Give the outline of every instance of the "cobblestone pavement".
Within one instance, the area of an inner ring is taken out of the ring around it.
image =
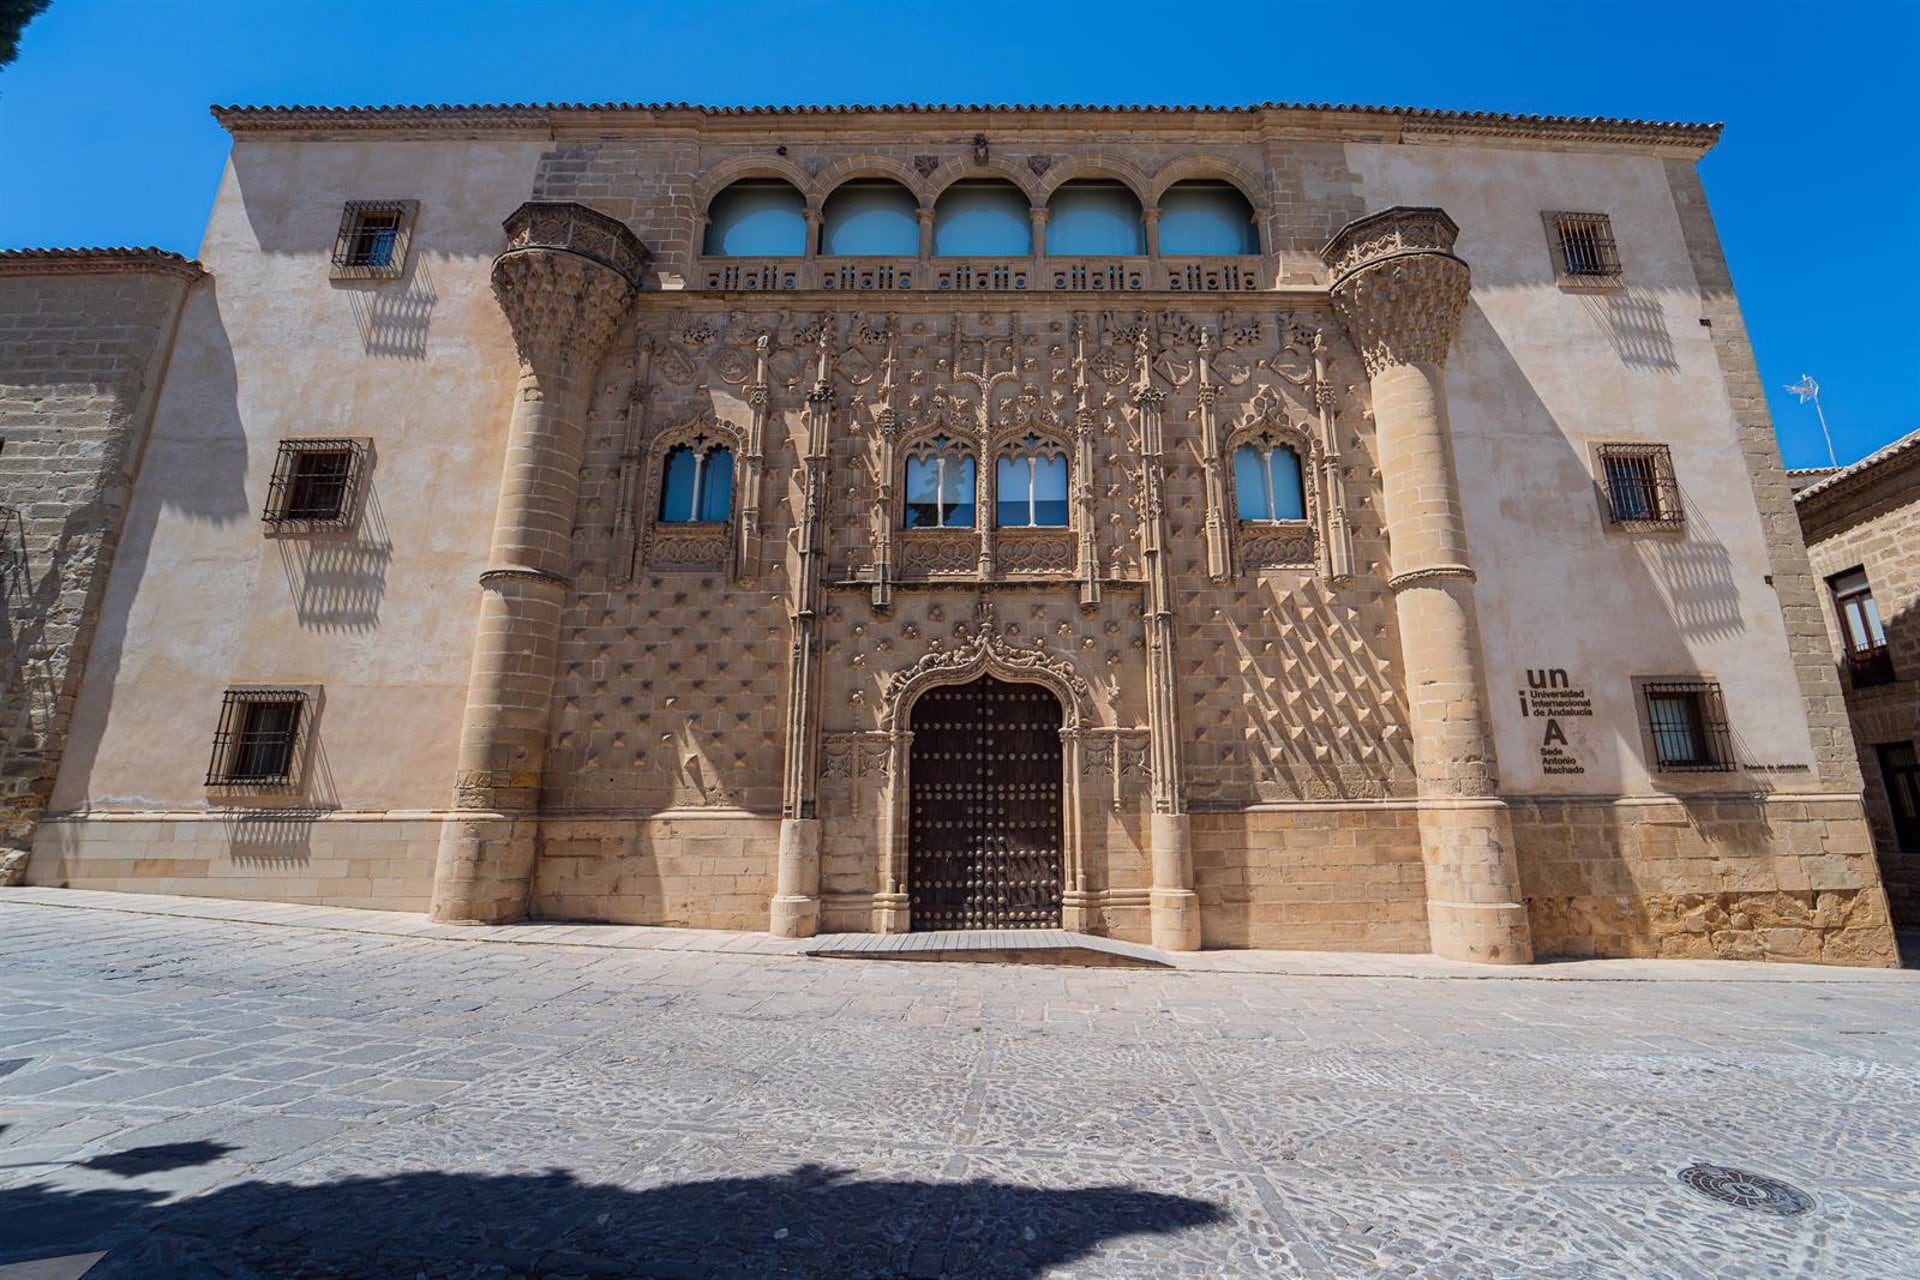
[[[1692,965],[1582,966],[1593,977],[1456,979],[1411,958],[1360,976],[891,963],[754,954],[490,943],[60,906],[0,895],[0,1264],[106,1251],[87,1280],[169,1277],[1382,1277],[1920,1276],[1920,973]],[[1790,1217],[1710,1201],[1675,1176],[1698,1161],[1766,1174],[1811,1194],[1812,1210]]]

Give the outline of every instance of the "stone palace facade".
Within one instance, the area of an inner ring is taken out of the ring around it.
[[[1053,926],[1160,945],[1414,950],[1502,963],[1544,955],[1657,955],[1892,963],[1892,938],[1825,623],[1729,277],[1695,170],[1717,127],[1370,108],[714,108],[617,106],[216,109],[235,141],[198,263],[138,250],[0,256],[0,501],[12,506],[21,596],[67,610],[63,642],[21,643],[6,706],[8,829],[36,883],[420,910],[463,923],[542,917],[778,932]],[[49,462],[72,455],[82,480],[48,493]]]

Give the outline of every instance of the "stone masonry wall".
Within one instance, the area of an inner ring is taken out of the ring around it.
[[[0,254],[0,529],[0,681],[0,851],[27,848],[52,790],[79,682],[182,303],[199,267],[159,251],[55,251]]]
[[[1814,494],[1800,507],[1814,573],[1822,581],[1857,568],[1864,568],[1885,629],[1895,681],[1856,688],[1847,674],[1841,674],[1865,787],[1865,805],[1895,923],[1902,927],[1920,927],[1920,848],[1901,849],[1893,823],[1889,797],[1875,746],[1903,742],[1920,746],[1920,450],[1911,449],[1875,467],[1872,472],[1831,495]],[[1833,655],[1844,652],[1831,602],[1825,611]]]

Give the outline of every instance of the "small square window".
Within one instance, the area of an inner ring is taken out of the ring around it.
[[[273,532],[303,532],[348,528],[353,523],[367,448],[366,441],[349,438],[307,438],[281,441],[262,519]]]
[[[1597,445],[1598,469],[1606,497],[1608,514],[1612,523],[1635,527],[1671,527],[1683,524],[1684,514],[1675,477],[1669,447],[1661,444],[1608,444]]]
[[[287,791],[298,786],[311,699],[306,690],[281,688],[228,689],[224,697],[207,776],[208,787],[244,790]]]
[[[1657,772],[1728,772],[1736,767],[1719,684],[1701,680],[1662,680],[1643,683],[1641,693]]]
[[[1555,259],[1556,272],[1562,283],[1610,285],[1618,283],[1621,276],[1621,266],[1608,215],[1599,213],[1550,212],[1545,215]]]
[[[378,279],[399,277],[403,272],[411,229],[418,206],[416,201],[354,201],[345,206],[332,257],[334,278]]]

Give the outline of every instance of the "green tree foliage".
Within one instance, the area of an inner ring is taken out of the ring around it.
[[[0,0],[0,70],[16,59],[21,33],[31,20],[47,8],[52,0]]]

